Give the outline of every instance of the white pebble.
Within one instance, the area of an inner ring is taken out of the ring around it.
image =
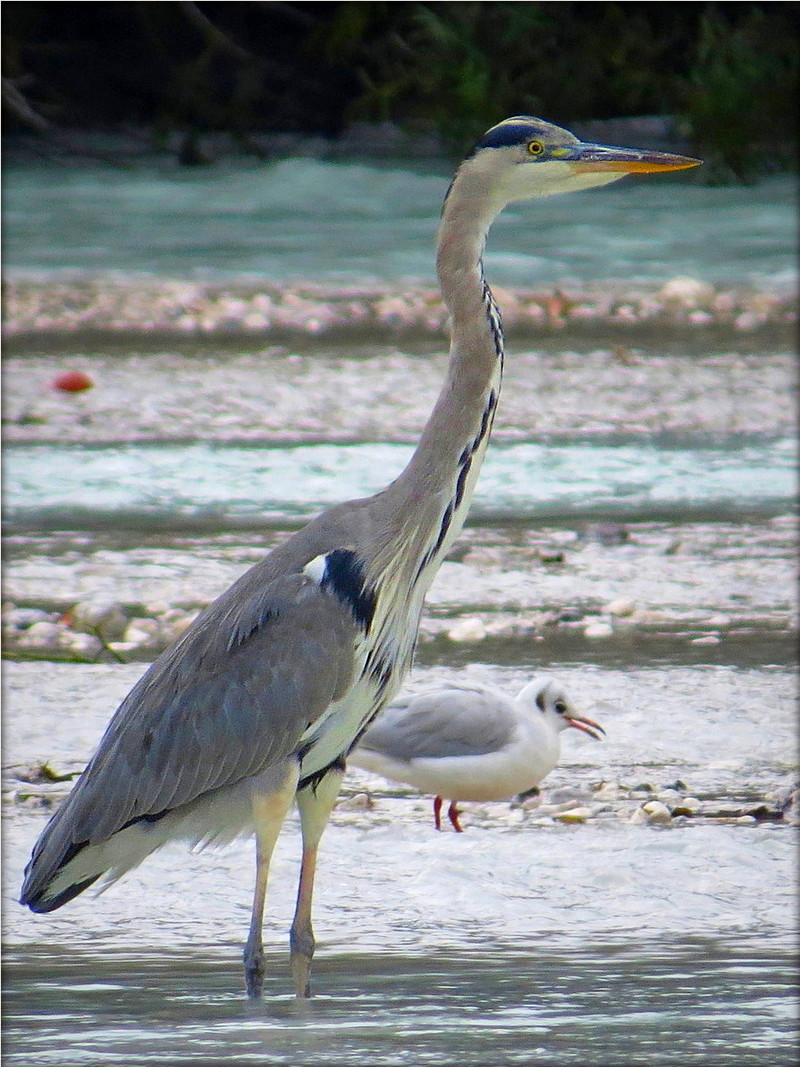
[[[461,620],[452,627],[447,633],[449,639],[456,642],[467,642],[485,639],[487,634],[486,627],[482,620],[477,617],[469,617]]]
[[[67,631],[62,639],[62,645],[75,654],[85,658],[96,658],[103,650],[103,644],[99,638],[92,634],[80,632],[71,632]]]
[[[664,804],[659,801],[651,801],[642,805],[642,809],[645,813],[649,822],[659,824],[669,823],[672,817],[669,808]]]
[[[625,598],[618,598],[607,604],[603,610],[606,613],[616,617],[623,617],[631,615],[635,611],[636,605],[631,599]]]
[[[670,280],[663,286],[658,295],[662,300],[679,302],[688,307],[696,307],[702,304],[712,303],[715,293],[713,286],[709,284],[693,278],[684,276],[679,276]]]
[[[122,637],[124,643],[131,644],[135,647],[140,648],[144,646],[149,647],[155,647],[162,642],[161,629],[156,619],[136,618],[129,623]]]
[[[70,611],[71,624],[74,630],[91,634],[99,632],[105,640],[119,640],[124,633],[129,620],[121,606],[115,601],[108,599],[97,599],[78,602]]]
[[[366,792],[359,792],[350,797],[343,799],[336,804],[336,810],[341,811],[356,811],[371,810],[375,808],[375,803],[371,795]]]
[[[559,821],[568,824],[585,823],[593,814],[592,809],[587,807],[576,807],[554,814],[553,818]]]
[[[611,624],[604,622],[595,622],[587,625],[583,631],[583,635],[587,638],[595,639],[596,638],[606,638],[613,635],[614,630]]]
[[[66,631],[57,623],[45,621],[40,621],[32,624],[23,634],[20,641],[21,645],[37,648],[52,648],[58,645],[62,634]]]

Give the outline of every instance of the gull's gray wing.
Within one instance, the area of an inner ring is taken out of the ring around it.
[[[518,719],[512,701],[499,691],[481,688],[457,688],[453,687],[421,694],[408,700],[394,704],[384,711],[360,741],[358,746],[396,760],[407,761],[419,758],[435,758],[482,755],[503,749],[513,739]]]

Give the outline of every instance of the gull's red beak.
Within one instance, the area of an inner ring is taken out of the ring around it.
[[[605,735],[604,729],[596,722],[586,717],[574,715],[564,716],[569,726],[582,731],[597,740],[601,739],[601,735]]]

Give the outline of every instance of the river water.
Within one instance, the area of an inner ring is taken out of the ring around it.
[[[100,897],[86,894],[52,916],[34,917],[15,904],[22,869],[49,808],[68,785],[27,784],[26,769],[42,762],[69,773],[85,764],[110,714],[142,672],[141,663],[10,661],[5,668],[4,802],[5,1061],[10,1064],[158,1063],[365,1064],[789,1064],[796,1059],[796,844],[786,801],[795,785],[795,427],[793,356],[786,350],[739,348],[735,335],[714,349],[677,350],[666,333],[623,359],[565,336],[563,343],[509,352],[506,385],[470,525],[432,590],[411,687],[470,677],[514,691],[534,674],[552,672],[608,733],[603,744],[571,736],[538,804],[465,805],[462,836],[433,830],[429,798],[352,771],[322,847],[316,913],[315,998],[299,1007],[289,995],[286,943],[299,862],[294,815],[279,843],[267,908],[268,979],[264,1003],[250,1006],[241,995],[240,950],[246,932],[253,861],[251,842],[195,854],[170,845]],[[200,607],[318,507],[380,488],[405,463],[442,379],[443,351],[367,344],[356,352],[331,342],[302,350],[154,348],[143,338],[111,353],[61,345],[7,357],[5,371],[6,601],[60,610],[81,599],[115,597],[135,616]],[[266,168],[227,164],[208,172],[26,166],[5,174],[5,269],[29,277],[191,277],[398,281],[430,277],[437,204],[447,183],[444,166],[420,170],[291,159]],[[710,189],[691,181],[632,182],[571,199],[512,209],[493,231],[486,273],[503,286],[665,280],[683,273],[714,283],[781,291],[794,284],[793,185],[775,178],[754,189]],[[681,795],[699,800],[698,814],[657,823],[642,817],[643,800]],[[90,370],[97,386],[83,397],[64,397],[47,388],[57,369],[77,364]],[[582,820],[562,822],[558,810],[577,804],[589,812]]]

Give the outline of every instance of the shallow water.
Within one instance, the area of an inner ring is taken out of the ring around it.
[[[22,865],[45,816],[34,806],[8,807],[5,822],[6,1062],[15,1063],[254,1061],[273,1063],[480,1063],[555,1062],[602,1064],[612,1062],[758,1064],[792,1063],[795,1037],[794,956],[796,854],[793,831],[778,824],[678,820],[666,828],[630,821],[634,807],[612,801],[584,825],[563,825],[509,804],[464,805],[464,835],[434,831],[428,800],[357,770],[346,779],[345,797],[370,789],[374,808],[341,805],[322,845],[316,914],[315,999],[299,1011],[288,995],[286,940],[299,861],[296,817],[292,816],[277,848],[265,929],[270,966],[264,1003],[249,1006],[241,996],[240,948],[246,929],[253,860],[251,842],[189,855],[181,845],[169,845],[99,898],[88,892],[51,916],[32,916],[13,903]],[[792,780],[794,679],[790,670],[699,666],[605,668],[583,663],[551,663],[550,668],[608,730],[602,745],[580,735],[565,739],[562,763],[547,781],[545,793],[588,790],[600,780],[667,785],[679,779],[706,803],[725,805],[783,793]],[[17,714],[7,734],[6,761],[17,765],[47,756],[57,768],[77,768],[89,752],[110,710],[140,672],[137,666],[19,664],[6,668],[7,701]],[[539,665],[524,661],[512,667],[472,663],[467,674],[515,690]],[[416,672],[418,686],[464,676],[464,670],[439,664]],[[771,708],[769,730],[763,729],[764,706]]]
[[[231,965],[163,952],[157,959],[117,952],[102,963],[83,953],[36,953],[7,967],[24,991],[7,997],[6,1060],[7,1064],[182,1063],[341,1064],[512,1064],[549,1063],[591,1065],[614,1063],[754,1065],[792,1063],[794,1054],[792,985],[794,973],[788,956],[756,941],[688,938],[648,945],[594,944],[592,954],[542,941],[532,953],[514,953],[489,944],[481,954],[452,952],[426,956],[336,954],[317,968],[327,992],[300,1009],[283,993],[254,1008],[230,993]],[[34,1036],[21,1048],[16,1039],[20,1023]],[[58,1017],[48,1014],[48,1000],[58,996]],[[267,979],[268,995],[278,982]],[[87,1018],[87,999],[95,1006]]]

